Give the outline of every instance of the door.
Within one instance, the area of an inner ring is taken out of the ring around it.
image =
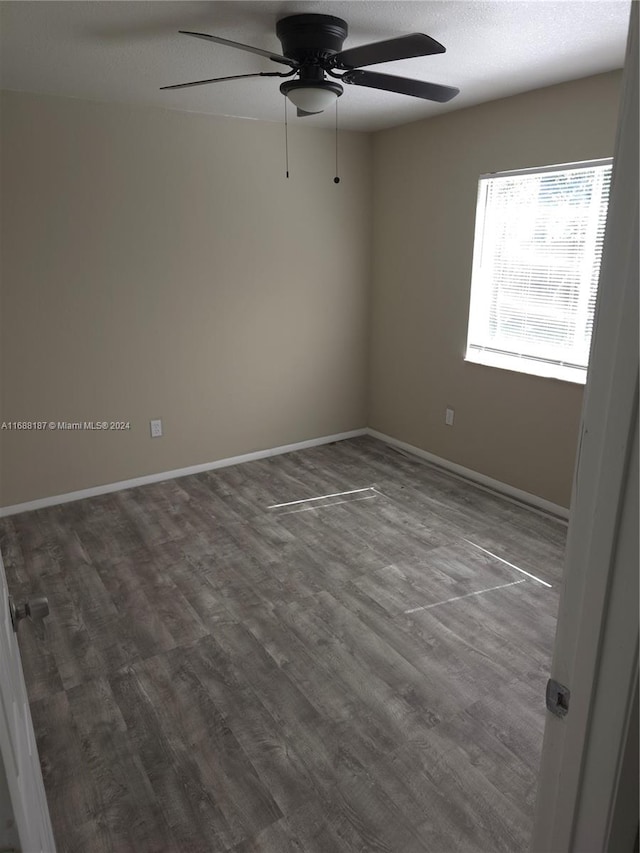
[[[639,4],[633,2],[607,226],[605,236],[590,365],[583,412],[557,632],[551,676],[571,691],[560,716],[547,714],[532,849],[536,853],[632,853],[638,825],[636,736],[638,724],[638,302],[638,44]]]
[[[16,635],[13,628],[5,572],[0,553],[0,753],[1,757],[0,772],[1,778],[3,764],[9,803],[0,805],[3,818],[13,813],[14,827],[8,828],[6,841],[0,836],[0,846],[11,844],[16,835],[21,853],[56,853],[43,783]],[[4,780],[0,779],[0,797]]]

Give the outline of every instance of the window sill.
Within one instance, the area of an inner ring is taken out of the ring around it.
[[[515,356],[509,356],[483,351],[467,351],[464,360],[468,362],[530,375],[567,382],[574,384],[585,385],[587,372],[586,370],[542,362],[533,361]]]

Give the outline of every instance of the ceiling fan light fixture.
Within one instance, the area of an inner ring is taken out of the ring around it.
[[[299,80],[283,82],[280,87],[281,92],[299,109],[307,113],[320,113],[332,106],[343,91],[343,87],[339,84],[332,81],[310,81]]]

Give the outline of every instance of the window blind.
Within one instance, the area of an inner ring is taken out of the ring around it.
[[[523,371],[585,380],[595,307],[611,177],[611,160],[513,173],[506,173],[482,177],[479,183],[467,353],[467,359]]]

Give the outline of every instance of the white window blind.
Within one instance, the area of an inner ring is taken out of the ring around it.
[[[466,359],[494,366],[581,382],[585,381],[593,322],[611,177],[611,160],[591,162],[483,176],[479,182],[468,336]]]

